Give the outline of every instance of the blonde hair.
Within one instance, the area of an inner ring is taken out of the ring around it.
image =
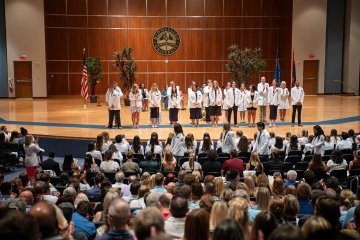
[[[192,174],[193,175],[195,176],[195,182],[199,183],[201,179],[201,173],[198,171],[193,171]]]
[[[233,195],[233,190],[229,189],[230,188],[225,188],[220,195],[220,200],[225,201],[227,204],[230,201]]]
[[[139,91],[139,87],[136,83],[134,84],[133,85],[131,91],[133,94],[140,92]]]
[[[303,235],[304,239],[306,239],[312,234],[319,231],[324,230],[322,231],[331,230],[331,225],[326,219],[322,217],[317,215],[313,215],[307,220],[305,222],[301,228],[301,231]]]
[[[209,227],[210,231],[214,231],[220,221],[227,218],[229,209],[227,203],[224,201],[216,201],[213,205],[211,210],[209,222]]]
[[[103,139],[104,141],[108,141],[110,139],[109,134],[107,131],[103,131],[102,133]]]
[[[281,82],[281,88],[282,86],[286,87],[286,82],[284,81]]]
[[[25,146],[28,146],[32,143],[34,139],[32,135],[26,135],[25,138]]]
[[[280,177],[275,177],[273,183],[272,189],[273,195],[284,195],[284,183],[282,178]]]
[[[56,205],[51,205],[54,206],[56,214],[56,218],[58,223],[58,226],[57,226],[60,231],[61,232],[63,233],[69,226],[67,221],[63,214],[62,210]]]
[[[296,197],[290,194],[284,197],[284,215],[291,217],[295,216],[298,213],[299,209],[299,205],[298,201]]]
[[[256,190],[254,181],[252,176],[246,176],[244,180],[244,182],[247,186],[249,190],[249,195],[251,196],[255,196]]]
[[[152,92],[154,87],[155,88],[157,89],[154,91],[158,91],[158,87],[157,83],[153,83],[151,89]]]
[[[121,197],[120,196],[120,195],[117,189],[110,188],[108,192],[106,194],[103,201],[103,209],[104,213],[107,213],[108,210],[111,202],[113,199]]]
[[[141,176],[140,182],[142,186],[143,185],[148,186],[150,183],[150,177],[151,177],[149,172],[144,172]]]
[[[189,156],[189,166],[191,170],[194,170],[195,166],[195,163],[196,157],[194,153],[190,153]]]
[[[266,187],[260,187],[257,193],[257,194],[256,198],[257,208],[262,211],[268,211],[269,209],[271,197],[270,190]]]
[[[237,198],[232,199],[229,203],[228,217],[235,220],[236,221],[242,226],[244,232],[245,238],[243,239],[246,239],[247,234],[249,217],[248,214],[248,203],[246,199],[239,197],[235,197]]]
[[[347,189],[343,189],[345,190],[342,190],[339,196],[340,205],[345,207],[347,209],[352,208],[350,207],[354,206],[354,199],[355,201],[354,195],[351,190]]]
[[[221,177],[217,177],[214,179],[215,191],[216,196],[220,196],[224,189],[224,182],[222,178]]]
[[[260,162],[259,154],[256,152],[252,152],[250,158],[250,163],[253,165],[258,169],[259,167],[260,164],[261,166],[261,160]]]

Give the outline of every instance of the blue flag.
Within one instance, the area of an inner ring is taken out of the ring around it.
[[[277,81],[277,85],[280,86],[281,82],[280,75],[280,62],[278,54],[278,53],[277,51],[276,57],[276,61],[275,70],[274,79],[278,80]]]

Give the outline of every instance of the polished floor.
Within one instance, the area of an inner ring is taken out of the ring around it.
[[[22,126],[28,129],[29,133],[36,135],[56,136],[73,138],[96,138],[96,135],[104,131],[108,131],[112,139],[119,133],[125,134],[126,138],[131,139],[135,135],[139,135],[141,139],[147,140],[153,131],[158,133],[160,139],[166,139],[169,133],[173,130],[168,121],[168,111],[162,111],[161,116],[161,123],[158,128],[152,128],[149,119],[149,110],[140,114],[140,129],[132,129],[131,122],[131,115],[129,107],[122,106],[121,114],[122,130],[114,129],[104,129],[108,119],[107,108],[104,101],[104,96],[100,96],[100,105],[87,103],[87,107],[83,108],[83,100],[75,96],[65,96],[61,97],[53,97],[45,99],[0,99],[0,125],[5,125],[10,130],[19,130]],[[291,127],[290,122],[291,114],[291,110],[288,110],[285,122],[271,128],[267,127],[267,131],[274,131],[277,135],[284,136],[286,132],[290,132],[294,134],[300,134],[302,129],[307,129],[311,134],[313,125],[318,124],[322,126],[326,134],[330,133],[331,129],[336,128],[338,132],[347,131],[351,128],[358,132],[360,131],[360,97],[356,96],[324,96],[306,96],[302,114],[303,122],[303,127]],[[218,139],[222,130],[221,124],[215,129],[201,120],[199,128],[191,128],[188,109],[179,111],[179,123],[183,124],[184,128],[184,134],[193,133],[196,139],[201,139],[205,132],[210,133],[212,139]],[[251,139],[256,129],[250,128],[243,122],[239,127],[232,130],[242,130]],[[222,123],[225,117],[222,117]]]

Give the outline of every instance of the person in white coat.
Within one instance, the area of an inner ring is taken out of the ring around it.
[[[250,90],[247,92],[245,97],[247,110],[248,114],[248,121],[249,127],[255,127],[255,122],[256,114],[258,99],[258,93],[256,90],[256,89],[255,85],[250,85],[249,88]]]
[[[139,86],[136,84],[134,84],[129,94],[130,104],[130,109],[132,114],[132,118],[133,128],[139,128],[139,123],[140,113],[142,110],[142,95],[139,90]]]
[[[158,88],[158,86],[155,82],[154,84],[153,82],[151,90],[149,92],[149,100],[150,114],[150,118],[152,123],[152,127],[153,127],[157,128],[158,126],[160,115],[160,109],[161,97],[161,93]]]
[[[280,95],[280,103],[278,107],[280,115],[280,121],[284,122],[286,114],[287,109],[289,109],[289,102],[288,98],[290,94],[288,88],[286,88],[286,82],[284,81],[281,82]]]
[[[257,125],[258,130],[256,139],[255,140],[253,147],[253,152],[257,152],[260,155],[269,155],[269,149],[268,145],[269,143],[270,137],[269,133],[265,130],[265,124],[262,122],[258,122]]]
[[[324,156],[324,153],[325,151],[323,147],[324,146],[325,138],[324,132],[322,128],[319,125],[315,125],[313,128],[314,133],[314,137],[311,143],[314,155],[315,154],[321,154],[321,156]]]
[[[240,91],[236,86],[236,82],[234,81],[231,82],[232,86],[227,91],[226,96],[224,100],[224,105],[225,103],[228,107],[228,111],[227,120],[230,124],[231,122],[231,116],[233,112],[234,114],[234,127],[238,127],[237,123],[237,119],[238,107],[240,103]]]
[[[185,139],[183,131],[181,124],[177,123],[173,125],[175,135],[172,139],[171,142],[171,146],[170,146],[172,154],[173,154],[177,161],[178,166],[180,166],[180,159],[184,156],[185,150]]]
[[[240,121],[241,123],[245,123],[245,114],[247,110],[246,103],[246,95],[247,91],[246,88],[245,83],[241,83],[240,92],[239,101],[239,105],[238,109],[240,113]]]
[[[222,95],[222,91],[217,81],[215,80],[214,79],[212,89],[211,89],[209,97],[210,97],[210,114],[212,125],[213,127],[217,126],[219,118],[220,115],[221,117],[221,108],[223,101]]]
[[[297,79],[295,82],[295,86],[291,89],[292,115],[292,122],[291,126],[294,126],[296,112],[298,112],[298,126],[302,126],[301,121],[301,114],[304,98],[305,94],[303,88],[299,86],[299,82]]]
[[[269,85],[270,84],[266,83],[266,79],[265,77],[261,77],[261,81],[260,82],[257,86],[257,90],[259,95],[258,98],[258,104],[260,111],[260,121],[265,122],[266,122],[266,107],[268,103],[268,95]]]
[[[191,88],[191,90],[188,94],[188,104],[190,111],[190,117],[192,124],[193,128],[194,126],[198,127],[199,125],[199,119],[203,118],[202,117],[201,107],[202,99],[202,95],[198,88],[196,84],[193,84]]]
[[[147,111],[148,109],[148,91],[145,87],[145,84],[144,83],[140,84],[140,86],[139,91],[142,97],[142,111]]]
[[[224,111],[224,118],[223,122],[226,122],[227,120],[228,112],[228,108],[229,108],[225,103],[223,100],[222,104],[222,108]],[[223,96],[224,100],[226,98],[227,90],[231,88],[231,82],[227,82],[226,86],[223,89]]]
[[[26,135],[25,138],[24,151],[25,149],[25,161],[26,171],[28,175],[29,179],[33,180],[35,179],[35,175],[37,171],[37,168],[39,164],[39,156],[38,156],[40,153],[45,151],[44,149],[40,148],[38,144],[38,140],[36,139],[31,135]]]
[[[107,128],[112,128],[114,119],[115,117],[115,127],[119,129],[121,129],[120,112],[121,107],[120,104],[120,99],[123,95],[124,94],[120,90],[113,86],[110,86],[108,90],[110,92],[107,99],[108,103],[109,119]]]
[[[176,86],[172,86],[172,89],[169,96],[169,117],[170,123],[174,125],[178,120],[178,114],[180,107],[180,97],[176,88]]]
[[[209,79],[206,86],[205,86],[203,90],[204,92],[204,99],[203,104],[205,108],[206,120],[207,123],[210,123],[211,120],[210,115],[210,94],[212,87],[212,81],[213,80]]]
[[[277,81],[275,78],[272,82],[272,86],[270,87],[269,88],[268,95],[268,99],[270,111],[270,127],[275,126],[275,124],[277,117],[277,109],[280,103],[280,90],[277,86]]]
[[[106,105],[109,106],[109,103],[111,95],[113,92],[113,90],[115,90],[122,95],[119,97],[121,98],[122,96],[123,95],[121,90],[119,86],[118,87],[118,83],[115,79],[112,84],[112,85],[109,86],[105,95],[105,97]],[[110,114],[110,109],[108,110],[109,112],[109,116]],[[120,127],[121,125],[121,119],[120,121]],[[120,98],[119,100],[119,104],[120,104]],[[113,124],[112,122],[111,127]],[[115,124],[116,126],[116,123]]]
[[[224,123],[223,126],[223,130],[220,137],[221,145],[221,149],[222,153],[230,153],[230,151],[237,148],[234,138],[234,134],[231,130],[230,125],[230,123]]]

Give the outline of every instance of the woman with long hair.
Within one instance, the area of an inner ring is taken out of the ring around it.
[[[282,197],[284,194],[285,189],[284,186],[284,182],[282,178],[280,177],[275,177],[273,182],[272,189],[272,195],[276,197]]]
[[[201,107],[202,101],[202,95],[198,88],[199,87],[195,84],[192,84],[191,89],[191,90],[188,94],[189,107],[190,111],[190,117],[192,124],[193,128],[194,126],[198,127],[199,125],[199,119],[203,118],[202,117]]]
[[[281,100],[280,99],[281,95],[280,94],[280,90],[277,84],[277,80],[275,78],[272,82],[272,86],[270,88],[269,86],[268,95],[268,102],[270,106],[270,125],[268,126],[272,127],[276,125],[275,124],[277,117],[277,110]]]
[[[215,81],[217,80],[213,81],[213,86],[211,90],[210,91],[209,98],[210,96],[210,107],[209,112],[210,110],[210,116],[212,124],[213,127],[217,126],[219,118],[220,115],[221,117],[221,107],[223,103],[222,91],[217,81]]]
[[[256,90],[256,86],[254,85],[250,85],[249,88],[250,90],[247,92],[246,97],[246,105],[248,113],[248,121],[249,127],[255,127],[255,122],[257,106],[258,98],[258,93]]]
[[[96,143],[92,141],[88,144],[88,152],[87,150],[86,154],[91,154],[95,160],[96,159],[97,159],[101,161],[103,160],[102,157],[102,156],[101,152],[95,149],[95,145]]]
[[[329,173],[334,170],[346,170],[348,166],[347,161],[343,158],[343,154],[342,154],[341,150],[334,150],[331,155],[330,160],[327,162],[326,167],[327,165],[327,170]]]
[[[258,210],[264,211],[268,211],[269,209],[271,199],[271,195],[270,190],[266,187],[260,187],[256,195],[256,205]]]
[[[137,135],[135,135],[133,139],[133,143],[130,148],[134,153],[136,153],[144,155],[145,153],[144,154],[144,149],[139,136]]]
[[[326,167],[324,163],[320,154],[314,154],[313,157],[309,163],[308,167],[308,171],[309,170],[313,172],[318,172],[323,171],[327,168]]]
[[[74,159],[72,154],[68,153],[69,154],[65,154],[64,159],[62,166],[62,171],[73,172],[78,172],[79,170],[79,166],[76,159]]]
[[[112,159],[119,162],[120,166],[122,164],[123,160],[123,156],[116,146],[113,144],[111,144],[108,149],[108,150],[112,152]],[[99,164],[100,166],[100,163]]]
[[[44,152],[44,149],[40,148],[38,144],[38,140],[36,139],[31,135],[27,134],[26,136],[25,134],[25,142],[24,146],[25,154],[25,161],[26,171],[28,175],[29,179],[34,179],[37,171],[37,168],[39,164],[39,158],[38,154],[41,152]]]
[[[147,145],[145,149],[145,155],[147,152],[151,152],[153,154],[158,154],[162,155],[163,150],[159,140],[158,138],[158,134],[155,132],[154,131],[151,135],[150,140],[149,140]]]
[[[214,149],[213,141],[212,141],[209,133],[205,132],[203,135],[203,138],[201,142],[200,140],[199,149],[199,153],[206,152],[207,152],[212,149]]]
[[[149,92],[149,97],[150,117],[152,124],[153,129],[154,127],[157,128],[158,126],[160,115],[160,109],[161,97],[161,93],[158,88],[158,86],[155,82],[154,84],[153,82],[151,90]]]
[[[237,148],[239,152],[244,153],[248,153],[250,149],[249,148],[249,143],[247,137],[243,135],[244,136],[241,136],[237,145]]]
[[[130,104],[130,108],[133,126],[133,128],[139,128],[139,125],[140,113],[142,110],[142,95],[139,90],[139,86],[136,84],[134,84],[131,89],[130,93],[129,94]]]
[[[194,140],[194,135],[192,133],[188,133],[185,138],[185,143],[186,149],[185,151],[189,153],[192,152],[196,153],[197,143],[195,139]]]
[[[287,109],[289,109],[289,102],[288,98],[290,94],[288,88],[286,88],[286,82],[284,81],[281,82],[280,95],[280,103],[278,109],[279,109],[280,117],[280,121],[284,122],[286,114]]]
[[[292,135],[290,138],[290,140],[286,147],[286,154],[287,156],[290,151],[297,151],[301,150],[301,147],[299,142],[298,141],[298,137],[296,135]]]
[[[240,101],[239,105],[240,119],[240,123],[245,123],[245,114],[247,110],[246,105],[246,96],[247,92],[246,88],[245,83],[241,83],[240,92]]]
[[[314,153],[318,153],[322,155],[320,156],[324,156],[324,152],[325,152],[323,148],[324,143],[325,139],[324,132],[322,128],[318,125],[315,125],[313,128],[314,133],[314,137],[311,143]]]
[[[184,156],[185,148],[185,139],[182,126],[178,123],[177,123],[173,125],[175,135],[172,140],[171,145],[171,151],[173,154],[177,161],[177,163],[180,163],[180,159]]]
[[[189,160],[183,163],[181,167],[181,170],[184,170],[188,172],[199,171],[201,172],[202,168],[200,164],[197,162],[196,161],[196,157],[194,153],[191,153],[189,156]]]
[[[252,176],[246,176],[244,180],[244,182],[247,186],[249,190],[249,194],[250,198],[252,198],[256,197],[257,193],[257,189],[256,189],[254,180]]]
[[[141,83],[139,89],[140,95],[141,93],[142,101],[142,111],[147,111],[148,109],[148,91],[145,87],[145,84],[143,83]]]
[[[341,140],[340,137],[339,137],[336,129],[331,129],[330,134],[330,140],[333,144],[334,146]]]
[[[353,169],[360,169],[360,150],[356,150],[358,151],[354,151],[354,160],[350,161],[349,166],[349,171],[351,171]]]
[[[95,173],[99,172],[99,166],[95,163],[93,158],[90,154],[86,154],[84,159],[84,163],[82,169],[82,171],[97,172]]]
[[[285,146],[284,146],[282,138],[280,136],[276,136],[275,139],[275,143],[272,147],[271,145],[270,152],[273,152],[271,151],[275,150],[283,152],[285,151]]]
[[[257,152],[252,152],[250,158],[249,163],[246,164],[246,169],[247,171],[251,170],[262,173],[264,169],[263,165],[260,160],[259,155]]]
[[[164,154],[167,150],[171,150],[171,142],[174,136],[175,136],[174,132],[169,132],[168,136],[165,142],[164,143],[164,147],[165,145],[164,150]]]
[[[106,131],[104,131],[101,133],[103,137],[103,143],[101,152],[106,152],[104,151],[108,150],[109,147],[112,143],[111,139],[110,141],[110,136],[108,132]]]
[[[180,107],[180,97],[177,90],[175,85],[174,84],[171,88],[171,92],[169,98],[169,119],[171,124],[173,124],[177,123],[178,119],[178,114]]]
[[[205,209],[199,208],[201,209],[195,209],[193,210],[187,215],[185,223],[184,234],[184,240],[200,240],[198,239],[208,240],[209,238],[209,214]]]
[[[103,140],[103,136],[102,134],[98,134],[96,140],[95,146],[95,150],[100,151],[102,154]]]
[[[244,233],[244,239],[248,239],[249,233],[249,222],[248,205],[248,201],[243,198],[238,197],[233,199],[229,202],[229,212],[228,217],[235,220],[242,228]],[[215,232],[216,234],[216,229]]]
[[[213,205],[212,209],[211,210],[209,223],[210,227],[210,233],[213,233],[216,228],[221,220],[226,219],[227,219],[228,213],[228,206],[226,202],[224,201],[216,201]]]
[[[164,156],[162,162],[162,167],[165,172],[173,172],[175,170],[177,161],[176,160],[173,155],[170,149],[167,149],[164,154]]]

